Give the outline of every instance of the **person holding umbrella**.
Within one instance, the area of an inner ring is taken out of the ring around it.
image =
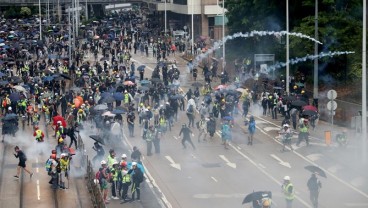
[[[317,177],[317,173],[315,172],[313,172],[307,183],[308,188],[310,192],[310,199],[312,203],[314,208],[318,208],[318,199],[320,190],[322,186],[322,184]]]

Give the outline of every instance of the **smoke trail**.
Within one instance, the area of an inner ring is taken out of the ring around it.
[[[229,35],[225,37],[220,41],[215,42],[213,47],[209,49],[204,53],[197,56],[194,62],[194,65],[198,65],[198,64],[201,60],[205,58],[214,51],[221,47],[221,46],[229,40],[230,40],[241,37],[245,38],[257,36],[272,36],[270,35],[277,36],[281,36],[286,35],[295,36],[301,38],[307,39],[322,45],[323,44],[319,41],[307,35],[300,33],[282,31],[276,32],[278,31],[250,31],[252,32],[245,33],[241,33],[241,32],[233,34],[234,35]]]
[[[325,57],[331,57],[341,55],[356,53],[353,51],[339,51],[333,52],[329,51],[328,53],[321,52],[320,54],[316,55],[308,55],[304,57],[291,59],[287,62],[281,62],[274,65],[268,67],[267,72],[267,73],[277,69],[279,68],[286,67],[287,64],[291,64],[292,65],[296,64],[300,62],[304,62],[310,60],[319,59]]]

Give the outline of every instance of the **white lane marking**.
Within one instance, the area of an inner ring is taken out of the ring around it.
[[[266,169],[264,168],[266,168],[263,164],[259,163],[258,165],[262,168]]]
[[[280,131],[280,128],[276,127],[264,127],[263,129],[268,132],[269,131]]]
[[[172,166],[172,167],[177,169],[180,170],[181,170],[181,167],[179,163],[175,163],[173,159],[169,156],[168,155],[164,157],[170,162],[170,166]]]
[[[178,137],[174,136],[173,135],[174,139],[178,140]]]
[[[38,158],[36,156],[36,163],[37,165],[36,172],[39,173],[38,162]]]
[[[235,170],[236,166],[236,163],[232,163],[223,155],[219,155],[219,157],[225,161],[228,166],[234,168]]]
[[[343,168],[339,165],[334,165],[332,166],[327,169],[327,170],[333,173],[335,173],[339,170]]]
[[[37,180],[37,199],[40,200],[40,189],[39,180]]]
[[[170,202],[167,199],[165,195],[161,190],[157,183],[155,181],[151,174],[150,175],[149,171],[147,167],[145,167],[145,173],[147,177],[150,181],[151,182],[147,184],[150,184],[157,189],[157,190],[161,195],[161,197],[158,196],[154,190],[153,189],[153,193],[157,198],[161,198],[161,202],[160,200],[158,201],[161,205],[162,207],[171,208],[172,208],[172,206]],[[130,146],[130,149],[133,149],[133,147],[131,143],[129,141],[125,134],[123,134],[124,138],[129,146]],[[142,164],[144,165],[143,161]]]
[[[262,168],[256,163],[246,155],[235,147],[234,145],[230,144],[228,145],[231,147],[242,156],[246,159],[252,164],[259,170],[269,178],[281,187],[282,183],[278,179],[274,178],[272,174],[269,173]],[[295,198],[301,202],[305,207],[312,208],[310,205],[298,196],[296,194]]]
[[[216,182],[218,182],[218,180],[212,176],[211,175],[211,179],[212,179]]]
[[[278,161],[280,165],[290,168],[291,168],[291,167],[290,163],[284,161],[275,155],[274,154],[270,154],[271,157]]]

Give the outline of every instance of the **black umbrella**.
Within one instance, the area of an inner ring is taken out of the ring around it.
[[[185,96],[181,95],[174,95],[169,97],[171,98],[169,99],[181,99]]]
[[[60,76],[66,79],[71,80],[71,77],[68,75],[64,74],[60,74]]]
[[[293,106],[301,107],[306,105],[308,104],[304,101],[300,100],[294,100],[296,101],[292,101],[291,104]]]
[[[20,94],[15,92],[11,94],[10,93],[9,98],[12,102],[13,101],[17,102],[18,101],[21,99],[20,96]]]
[[[192,82],[192,86],[196,87],[200,87],[204,85],[203,84],[198,82],[194,82],[193,84]]]
[[[101,143],[103,145],[105,145],[103,138],[102,138],[98,135],[90,135],[89,137],[95,141]]]
[[[8,121],[17,119],[18,117],[16,114],[12,113],[11,114],[7,114],[2,120],[4,121]]]
[[[296,97],[294,96],[286,96],[282,97],[282,99],[288,101],[292,101],[296,100]]]
[[[61,81],[65,79],[62,77],[55,77],[54,80],[57,81]]]
[[[154,82],[164,82],[160,79],[158,78],[152,78],[151,81]]]
[[[257,200],[259,200],[265,197],[272,198],[272,192],[268,191],[256,191],[258,192],[254,192],[247,195],[244,199],[242,203],[243,204],[251,202]]]
[[[0,81],[0,86],[4,86],[10,83],[7,81]]]
[[[302,113],[302,115],[311,116],[312,116],[319,114],[315,111],[311,110],[304,110]]]
[[[99,60],[101,61],[108,61],[110,59],[106,57],[104,57]]]
[[[144,71],[144,70],[146,66],[145,65],[141,65],[136,69],[139,71]]]
[[[137,88],[139,89],[137,90],[146,91],[150,89],[150,88],[146,86],[141,86]]]
[[[81,88],[77,87],[73,87],[69,90],[76,92],[82,91],[81,90]]]
[[[304,168],[309,171],[313,173],[315,173],[322,177],[327,178],[326,173],[320,168],[316,166],[312,165],[307,165],[309,166],[305,166]]]

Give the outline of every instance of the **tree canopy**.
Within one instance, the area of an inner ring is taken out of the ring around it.
[[[319,0],[318,11],[318,29],[319,41],[323,43],[319,48],[319,52],[338,51],[354,51],[356,54],[324,58],[319,60],[320,65],[319,69],[321,74],[328,74],[336,80],[352,80],[361,77],[361,51],[362,29],[362,0]],[[225,6],[227,11],[229,34],[240,32],[249,32],[253,30],[264,31],[279,31],[286,30],[286,0],[225,0]],[[228,42],[226,49],[229,57],[237,57],[244,58],[245,56],[252,57],[253,54],[260,53],[271,53],[276,55],[277,62],[285,62],[285,41],[276,37],[259,37],[244,39],[238,38]],[[299,32],[314,38],[315,28],[315,0],[289,0],[289,32]],[[303,57],[309,54],[314,54],[314,42],[290,36],[290,58],[297,57]],[[312,72],[313,62],[306,62],[296,65],[290,67],[295,70],[300,70],[307,74]],[[238,51],[243,51],[240,55]]]

